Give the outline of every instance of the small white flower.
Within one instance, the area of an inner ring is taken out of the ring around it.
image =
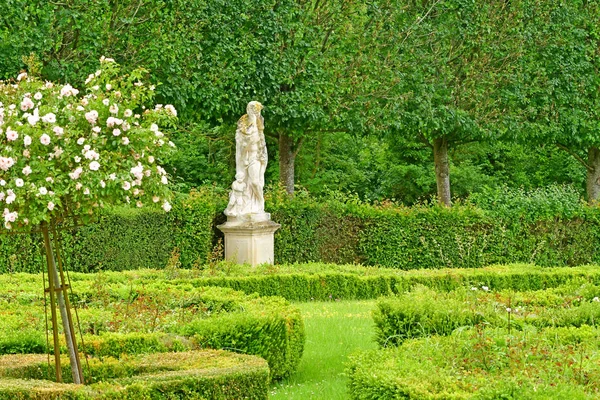
[[[92,110],[84,114],[87,121],[91,124],[95,124],[97,121],[99,115],[97,111],[96,110]]]
[[[83,192],[85,194],[83,195],[88,195],[90,194],[90,190],[89,188],[85,188]]]
[[[54,179],[51,177],[46,177],[46,178],[45,180],[50,183],[54,183]]]
[[[92,131],[95,133],[99,133],[101,132],[101,128],[98,126],[96,126],[92,128]]]
[[[96,161],[92,161],[89,166],[90,170],[95,171],[99,170],[100,166],[100,164]]]
[[[110,91],[112,89],[112,85],[110,84],[106,84],[106,90]]]
[[[142,208],[143,207],[143,203],[140,201],[138,201],[137,200],[136,205],[138,208]]]
[[[109,112],[112,114],[118,114],[118,110],[119,110],[118,106],[116,104],[112,104],[109,109]]]
[[[130,142],[129,138],[127,137],[122,137],[122,142],[124,145],[128,145]]]
[[[43,96],[42,93],[38,92],[36,92],[34,96],[33,96],[35,100],[41,100]]]
[[[19,178],[16,178],[15,181],[15,185],[18,187],[23,187],[24,183],[23,179]]]
[[[80,105],[79,104],[76,108],[77,111],[84,111],[84,107]]]
[[[471,287],[472,292],[473,291],[477,291],[478,289],[475,287]]]
[[[54,203],[50,201],[51,202],[48,202],[47,206],[48,210],[52,211],[54,209],[55,205]]]
[[[77,156],[75,156],[74,159],[75,162],[78,163],[81,161],[81,157]]]
[[[44,187],[40,187],[39,189],[39,193],[42,195],[46,195],[48,192],[46,188]]]
[[[9,126],[6,131],[6,136],[8,141],[13,141],[17,140],[19,135],[18,135],[17,131],[13,130],[12,130]]]
[[[600,302],[600,298],[598,297],[594,297],[593,300],[595,302]]]
[[[126,109],[124,113],[124,117],[131,117],[133,114],[132,110],[128,109]]]
[[[26,135],[23,140],[24,140],[24,145],[27,146],[31,145],[32,141],[31,137],[27,135]]]
[[[27,78],[27,73],[25,72],[20,73],[17,77],[17,81],[20,81],[26,78]]]
[[[160,129],[159,128],[158,125],[157,125],[153,123],[152,125],[151,123],[150,129],[151,131],[156,132]]]
[[[165,201],[162,206],[163,210],[167,212],[169,212],[172,208],[172,207],[168,201]]]
[[[26,176],[30,175],[32,171],[30,166],[28,165],[22,169],[22,173]]]
[[[44,145],[49,145],[51,141],[51,137],[46,134],[43,134],[40,138],[40,142]]]
[[[482,290],[487,291],[489,291],[489,287],[485,286],[482,286]]]
[[[506,310],[509,314],[510,313],[512,312],[512,309],[509,307],[507,307]]]
[[[22,111],[26,111],[30,109],[34,108],[35,104],[34,103],[29,97],[25,97],[22,101],[20,107]]]
[[[122,187],[124,190],[128,190],[132,187],[131,186],[130,182],[126,181],[124,183],[123,181]]]
[[[164,107],[167,112],[174,116],[177,116],[177,112],[174,106],[170,104],[168,104]]]
[[[54,135],[61,136],[64,132],[64,128],[57,126],[56,125],[53,129],[53,132],[56,134]]]
[[[148,162],[150,163],[154,163],[155,159],[153,156],[148,156]]]
[[[106,98],[102,100],[102,103],[106,106],[108,106],[110,104],[110,100],[107,98]]]
[[[166,176],[162,176],[161,179],[161,183],[165,185],[169,184],[168,183],[168,180]]]
[[[121,134],[121,130],[119,129],[114,129],[112,133],[113,133],[114,136],[119,136]]]
[[[115,173],[111,173],[109,176],[109,179],[114,181],[115,179],[116,181],[116,175]]]
[[[78,139],[77,142],[78,145],[83,145],[85,141],[85,138],[82,137]]]
[[[55,114],[51,113],[48,113],[42,117],[42,121],[46,123],[54,123],[56,122],[56,118]]]
[[[106,182],[105,184],[104,180],[102,180],[100,181],[100,185],[103,189],[104,188],[106,187]]]
[[[160,201],[160,197],[158,196],[153,196],[152,199],[153,202],[156,203]]]

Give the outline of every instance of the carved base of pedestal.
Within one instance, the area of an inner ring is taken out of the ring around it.
[[[266,263],[271,264],[274,262],[274,233],[281,225],[270,220],[270,214],[263,214],[259,215],[250,215],[243,218],[233,218],[229,217],[227,223],[217,226],[224,234],[225,238],[225,260],[239,264],[249,264],[253,266]]]

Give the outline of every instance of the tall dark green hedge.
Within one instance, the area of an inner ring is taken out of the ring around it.
[[[130,208],[120,208],[105,212],[96,223],[76,228],[61,231],[62,247],[66,264],[71,271],[90,272],[101,270],[121,270],[143,268],[162,268],[169,264],[175,267],[182,266],[188,268],[205,263],[213,247],[213,222],[217,214],[216,198],[206,191],[194,191],[187,195],[178,195],[174,202],[172,211],[168,213]],[[38,272],[46,264],[42,255],[40,234],[0,235],[0,272]]]
[[[566,208],[560,206],[561,198],[555,199],[556,207],[546,207],[543,213],[536,203],[519,203],[513,207],[495,203],[484,204],[480,207],[470,204],[457,205],[451,208],[423,205],[408,208],[389,205],[367,205],[348,197],[337,196],[318,200],[300,192],[291,199],[281,192],[274,191],[267,194],[267,210],[282,227],[275,233],[275,261],[280,264],[316,261],[339,263],[358,263],[403,269],[472,267],[519,262],[550,266],[569,266],[600,262],[600,208],[575,203]],[[207,188],[187,195],[179,195],[170,214],[132,209],[120,209],[105,213],[98,222],[73,231],[64,231],[62,236],[68,268],[77,271],[117,270],[166,267],[202,268],[210,261],[223,256],[215,247],[222,235],[215,226],[222,222],[226,198]],[[17,271],[38,272],[43,264],[38,237],[34,235],[0,235],[0,272]]]

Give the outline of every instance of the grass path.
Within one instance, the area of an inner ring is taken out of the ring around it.
[[[302,312],[306,330],[306,343],[303,358],[296,373],[285,380],[272,385],[270,396],[271,400],[284,399],[324,399],[331,400],[348,398],[346,391],[345,363],[348,355],[358,350],[375,348],[373,323],[370,314],[375,305],[375,300],[362,301],[322,302],[297,303]]]

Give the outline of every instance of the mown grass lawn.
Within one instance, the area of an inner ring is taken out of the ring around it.
[[[306,331],[306,344],[302,360],[296,373],[284,380],[273,384],[270,395],[270,399],[348,399],[346,385],[347,379],[344,372],[348,355],[358,350],[372,349],[377,347],[374,338],[374,328],[371,312],[375,304],[374,300],[367,301],[340,301],[300,303],[294,304],[300,308],[304,319]]]

